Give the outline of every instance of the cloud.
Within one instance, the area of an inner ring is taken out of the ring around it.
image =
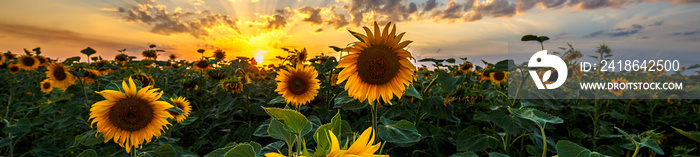
[[[621,8],[622,5],[631,4],[631,2],[620,0],[570,0],[569,2],[569,6],[575,7],[578,9],[595,9],[607,7],[617,8]]]
[[[585,36],[585,38],[593,38],[598,37],[598,36],[603,34],[605,32],[602,30],[598,30],[600,31],[593,32]]]
[[[332,14],[333,13],[329,20],[328,19],[327,24],[331,26],[335,29],[339,29],[340,28],[348,25],[349,23],[349,22],[344,14],[336,13],[335,8],[336,7],[332,7],[331,10]]]
[[[460,4],[454,0],[450,0],[447,5],[447,7],[443,10],[436,11],[432,13],[431,18],[435,19],[436,20],[440,19],[441,20],[447,20],[454,21],[454,19],[456,19],[461,18],[463,5]]]
[[[672,33],[669,35],[676,36],[688,36],[693,35],[700,34],[700,29],[697,29],[693,31],[679,32]]]
[[[664,21],[662,20],[660,21],[656,21],[651,24],[647,25],[650,26],[661,26],[662,25]]]
[[[644,28],[642,25],[637,24],[633,24],[631,27],[627,28],[617,28],[607,34],[610,36],[613,37],[626,37],[630,35],[638,33],[638,32]]]
[[[437,3],[436,0],[427,0],[424,5],[423,11],[428,12],[432,10],[437,7]]]
[[[287,23],[285,19],[282,15],[276,14],[274,15],[266,18],[267,24],[266,29],[278,29],[283,28],[285,27]]]
[[[320,28],[314,31],[315,32],[322,32],[323,30],[324,29]]]
[[[220,25],[221,25],[231,28],[239,32],[241,32],[236,25],[239,20],[230,18],[228,15],[218,14],[214,14],[208,10],[193,12],[187,12],[183,13],[180,11],[176,11],[173,13],[169,13],[164,5],[153,5],[153,0],[142,0],[140,4],[130,7],[122,12],[124,20],[131,22],[143,23],[152,26],[151,31],[152,32],[157,34],[168,35],[180,33],[186,33],[198,38],[202,38],[208,36],[209,32],[205,29]]]
[[[134,44],[124,43],[120,41],[111,40],[108,38],[103,38],[95,36],[82,34],[73,31],[62,29],[50,28],[35,26],[14,24],[0,23],[0,32],[9,36],[16,36],[26,38],[33,40],[38,41],[38,43],[53,43],[66,45],[87,46],[106,47],[115,48],[121,48],[125,47],[136,46]],[[1,35],[0,39],[8,36]]]
[[[320,14],[321,10],[321,8],[314,8],[307,6],[296,10],[300,12],[299,13],[305,14],[308,16],[302,20],[314,24],[322,24],[323,22],[322,18]]]

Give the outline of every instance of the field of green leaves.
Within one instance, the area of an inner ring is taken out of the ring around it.
[[[354,58],[321,55],[307,57],[307,51],[285,49],[289,55],[279,57],[283,62],[259,66],[253,58],[227,56],[224,51],[208,52],[201,49],[202,59],[193,61],[180,60],[175,56],[164,57],[154,44],[140,56],[117,55],[114,59],[101,58],[101,53],[89,48],[80,51],[86,55],[58,60],[42,56],[40,47],[20,54],[3,53],[0,71],[0,116],[2,120],[0,139],[0,156],[246,156],[366,156],[379,155],[402,156],[453,156],[457,157],[488,156],[496,157],[509,156],[697,156],[700,152],[700,101],[671,98],[603,99],[525,100],[509,99],[507,80],[521,75],[508,72],[509,60],[477,66],[463,59],[424,59],[420,61],[432,64],[440,69],[417,68],[407,73],[400,71],[395,76],[411,76],[406,85],[399,83],[388,87],[389,95],[371,91],[384,88],[358,84],[356,78],[366,78],[360,71],[357,77],[341,70],[347,69],[368,70],[345,64],[342,60]],[[390,44],[395,36],[392,32],[386,42],[372,40],[372,35],[360,36],[353,32],[359,40],[376,45],[383,43]],[[331,47],[342,54],[386,49],[386,47],[358,49]],[[687,77],[679,74],[662,74],[669,79]],[[371,88],[367,90],[348,89],[349,85]],[[387,28],[381,36],[375,27],[376,37],[386,36]],[[378,84],[386,80],[371,80]],[[591,77],[584,74],[577,77]]]

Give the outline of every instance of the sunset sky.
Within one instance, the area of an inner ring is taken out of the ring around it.
[[[598,43],[610,43],[613,50],[630,51],[642,49],[646,46],[697,54],[700,40],[700,0],[480,0],[452,0],[446,1],[426,0],[280,0],[129,0],[125,1],[89,0],[5,0],[0,3],[0,52],[10,51],[17,54],[24,48],[31,49],[40,46],[45,56],[63,59],[74,56],[82,56],[79,51],[89,46],[97,50],[97,55],[112,60],[118,49],[127,49],[127,54],[141,58],[141,52],[152,43],[167,51],[159,54],[159,59],[166,59],[169,54],[176,54],[183,59],[193,60],[200,56],[195,51],[200,48],[206,49],[205,55],[209,55],[216,49],[226,50],[229,60],[239,56],[264,57],[267,64],[273,61],[275,56],[286,55],[279,48],[307,48],[312,56],[322,53],[338,56],[328,46],[343,47],[356,40],[346,30],[362,32],[361,26],[367,26],[376,21],[381,25],[390,21],[397,23],[398,32],[407,32],[403,39],[415,41],[407,48],[417,59],[428,58],[469,57],[471,62],[477,62],[481,59],[496,60],[503,57],[515,43],[522,44],[518,39],[525,34],[546,35],[553,39],[545,43],[547,50],[566,46],[566,41],[583,50],[584,55],[589,55]],[[530,44],[532,50],[539,50],[539,45]],[[689,43],[674,46],[664,43]]]

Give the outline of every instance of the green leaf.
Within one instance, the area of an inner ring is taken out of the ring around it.
[[[476,153],[472,152],[465,152],[463,153],[459,153],[451,155],[450,157],[479,157]]]
[[[77,156],[78,157],[98,157],[98,156],[97,152],[93,149],[88,149],[84,151]]]
[[[506,133],[513,135],[517,135],[518,133],[522,128],[521,122],[519,118],[509,115],[505,115],[491,114],[490,118],[489,118],[491,122],[492,122],[506,131]],[[503,110],[498,110],[501,111]]]
[[[560,157],[600,157],[607,156],[601,154],[597,152],[592,152],[584,147],[583,147],[572,142],[567,140],[561,140],[556,143],[557,155]]]
[[[284,129],[284,124],[276,120],[271,120],[267,129],[267,133],[268,133],[270,137],[277,139],[282,140],[288,143],[293,143],[295,140],[295,136],[291,133],[285,130]]]
[[[76,56],[74,57],[68,58],[64,61],[61,63],[66,64],[72,64],[72,63],[80,60],[80,57]]]
[[[457,61],[453,58],[450,58],[446,60],[448,63],[454,63]]]
[[[325,156],[326,155],[330,152],[331,145],[330,136],[328,131],[331,131],[337,137],[339,137],[342,129],[342,122],[340,114],[339,110],[331,120],[331,123],[328,123],[321,126],[317,129],[313,136],[313,137],[317,144],[316,153],[315,151],[314,155],[321,154]]]
[[[294,110],[288,109],[274,108],[270,108],[262,107],[270,116],[276,120],[283,122],[285,127],[284,128],[285,130],[302,136],[310,132],[312,128],[312,125],[304,115]]]
[[[87,47],[87,48],[80,51],[81,53],[86,55],[89,56],[96,53],[96,51],[90,47]]]
[[[348,96],[348,91],[344,91],[339,94],[338,94],[334,100],[335,102],[334,108],[341,108],[344,110],[357,110],[362,109],[367,107],[368,105],[367,101],[363,102],[360,102],[357,100]]]
[[[477,134],[479,135],[464,136],[460,136],[460,138],[458,138],[456,142],[456,146],[458,151],[482,151],[491,148],[496,148],[499,146],[500,142],[497,138],[490,135],[484,134]]]
[[[328,46],[334,50],[334,51],[339,52],[343,50],[343,48],[340,48],[336,46]]]
[[[635,143],[635,144],[640,146],[640,149],[644,147],[645,147],[649,148],[658,153],[661,155],[662,155],[666,154],[664,152],[656,142],[648,137],[646,137],[642,138],[637,135],[633,134],[631,135],[627,133],[623,130],[615,126],[614,128],[619,132],[623,134],[627,139]]]
[[[282,104],[286,103],[284,97],[280,96],[277,97],[273,99],[269,102],[267,103],[270,104]]]
[[[356,32],[355,32],[348,29],[349,32],[357,39],[362,42],[366,42],[359,36],[355,35],[356,33],[359,34],[361,34]]]
[[[508,107],[508,109],[511,113],[517,117],[529,120],[535,122],[541,129],[545,128],[547,123],[559,124],[564,122],[563,121],[560,117],[558,117],[543,112],[533,108],[528,108],[522,109],[512,108]]]
[[[70,147],[75,147],[81,144],[86,143],[84,142],[90,138],[99,138],[97,137],[96,136],[96,130],[89,130],[88,132],[84,133],[81,135],[76,136],[76,140],[75,140],[73,145]]]
[[[173,157],[177,156],[177,153],[172,145],[168,144],[158,147],[156,150],[151,151],[156,154],[157,154],[162,157]]]
[[[421,134],[419,134],[414,124],[410,122],[405,120],[401,120],[396,122],[386,119],[382,117],[381,120],[383,125],[377,125],[377,133],[381,139],[388,142],[395,143],[405,144],[417,142],[421,139]]]
[[[523,36],[521,39],[521,41],[535,41],[537,40],[537,36],[535,35],[531,35],[530,34]]]
[[[537,39],[538,42],[543,42],[550,39],[549,37],[545,36],[541,36],[537,37]]]
[[[696,142],[700,142],[700,132],[696,131],[684,131],[680,129],[673,127],[671,127],[675,130],[680,134],[689,138],[696,141]]]
[[[414,84],[410,84],[408,87],[405,91],[405,95],[417,98],[421,100],[423,100],[420,93],[417,91],[413,85]]]
[[[11,133],[18,136],[22,134],[22,133],[29,132],[31,129],[30,121],[27,119],[20,119],[19,121],[9,126],[2,129],[2,132],[7,133]]]
[[[490,157],[508,157],[510,156],[500,153],[492,152],[488,154],[489,156]]]
[[[251,143],[243,143],[236,146],[235,146],[227,152],[224,156],[225,157],[256,157],[260,155],[261,145],[257,143],[253,142],[249,142]]]
[[[511,71],[516,69],[517,67],[517,66],[514,62],[514,61],[510,59],[505,59],[507,60],[502,60],[496,63],[495,66],[495,71]]]

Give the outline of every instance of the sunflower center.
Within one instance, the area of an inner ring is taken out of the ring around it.
[[[147,101],[141,99],[135,98],[126,98],[118,101],[116,103],[110,110],[108,117],[109,121],[118,128],[127,131],[137,131],[147,127],[154,117],[154,112],[150,105]]]
[[[22,57],[22,61],[21,59],[23,65],[27,66],[31,66],[35,64],[36,60],[34,58],[28,57]]]
[[[500,81],[504,79],[505,77],[505,73],[503,72],[498,72],[494,73],[494,79]]]
[[[208,67],[208,63],[207,63],[204,61],[200,61],[195,65],[200,68],[204,68]]]
[[[296,95],[300,95],[305,94],[309,87],[309,83],[303,78],[297,74],[292,76],[287,84],[288,88],[291,92],[292,93]]]
[[[127,59],[128,58],[123,55],[120,55],[115,58],[119,61],[126,61]]]
[[[381,85],[386,83],[392,80],[399,72],[400,65],[399,61],[399,57],[396,56],[392,50],[387,47],[383,45],[376,45],[378,46],[373,46],[366,49],[360,54],[357,60],[357,71],[359,76],[363,82],[376,85]]]
[[[51,84],[47,82],[43,84],[42,85],[43,90],[44,89],[48,89],[51,88]]]
[[[15,72],[15,71],[19,71],[19,67],[15,66],[11,66],[13,67],[10,67],[10,71]]]
[[[216,53],[215,56],[215,58],[219,59],[223,59],[225,56],[225,54],[223,53]]]
[[[64,68],[60,66],[56,66],[53,70],[53,75],[55,80],[56,79],[58,81],[62,81],[62,80],[66,79],[67,75]]]

